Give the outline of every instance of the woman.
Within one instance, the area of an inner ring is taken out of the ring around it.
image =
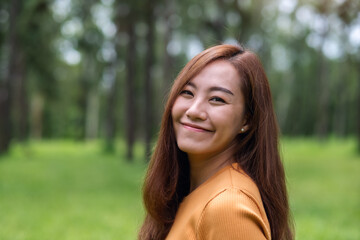
[[[268,81],[260,61],[254,53],[239,46],[227,45],[220,45],[208,49],[195,56],[184,68],[175,80],[165,108],[157,144],[149,166],[144,186],[144,201],[147,214],[139,235],[140,240],[161,239],[177,240],[198,239],[263,239],[284,240],[293,239],[289,222],[289,210],[283,166],[280,159],[278,149],[278,131]]]

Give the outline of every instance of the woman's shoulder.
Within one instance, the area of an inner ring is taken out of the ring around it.
[[[237,163],[233,163],[235,164],[230,165],[222,170],[214,177],[203,186],[202,186],[206,192],[212,194],[207,194],[208,198],[212,198],[222,193],[226,190],[232,189],[241,191],[238,193],[243,193],[248,195],[256,201],[260,201],[261,203],[261,198],[260,193],[256,184],[241,168]]]
[[[187,235],[181,239],[269,239],[269,226],[265,211],[263,207],[260,195],[255,183],[240,169],[235,165],[231,165],[223,169],[205,183],[201,185],[185,198],[183,202],[180,204],[170,236],[180,236]],[[191,238],[187,236],[197,235],[197,237]]]
[[[245,190],[237,187],[228,187],[209,200],[202,212],[197,225],[197,232],[202,236],[207,236],[203,239],[220,239],[220,238],[213,237],[222,234],[227,237],[222,239],[244,239],[242,238],[250,239],[270,239],[270,228],[265,211],[261,202],[260,202]]]
[[[260,193],[256,184],[237,164],[234,164],[230,167],[215,179],[214,180],[215,184],[213,185],[214,189],[208,192],[213,192],[212,196],[207,200],[206,208],[226,210],[226,209],[233,210],[232,208],[240,207],[251,208],[262,214],[264,211],[264,209]]]
[[[231,168],[229,168],[228,175],[230,181],[230,185],[226,188],[238,189],[243,193],[254,199],[255,201],[259,201],[262,202],[261,200],[261,196],[258,188],[256,184],[251,177],[246,174],[239,166],[239,165],[235,163],[234,165],[233,163]]]
[[[237,164],[233,164],[215,178],[213,180],[213,185],[209,184],[209,188],[213,187],[211,197],[209,196],[200,216],[197,226],[197,232],[205,239],[271,239],[270,234],[270,228],[269,224],[259,191],[255,183]]]
[[[214,198],[219,196],[227,190],[231,189],[235,189],[239,190],[243,193],[245,193],[250,196],[256,201],[261,201],[260,193],[256,185],[252,179],[236,164],[233,164],[228,166],[221,170],[213,176],[187,196],[184,200],[190,200],[193,202],[201,202],[205,203],[210,201]]]

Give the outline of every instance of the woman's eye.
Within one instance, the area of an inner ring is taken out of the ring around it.
[[[193,93],[191,91],[187,90],[182,90],[184,91],[181,91],[180,95],[191,96],[193,96]]]
[[[210,99],[211,102],[220,103],[226,103],[225,100],[219,97],[214,97]]]

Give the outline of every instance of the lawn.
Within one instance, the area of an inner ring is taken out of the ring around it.
[[[321,240],[360,240],[360,155],[356,153],[356,142],[349,140],[330,140],[326,142],[320,143],[313,140],[288,139],[283,141],[283,145],[282,150],[285,162],[291,206],[295,222],[296,232],[297,239],[302,240],[314,239]]]
[[[34,240],[99,240],[116,239],[131,240],[135,239],[137,229],[141,223],[143,215],[141,200],[141,184],[145,169],[145,164],[141,163],[138,152],[135,164],[130,164],[122,160],[120,153],[114,156],[103,154],[99,145],[94,142],[85,144],[56,141],[52,142],[32,142],[22,149],[19,145],[9,156],[0,160],[0,240],[15,240],[19,239]]]
[[[141,186],[146,167],[142,160],[143,152],[141,146],[136,146],[135,163],[128,163],[124,158],[124,148],[122,142],[117,145],[118,152],[113,155],[104,154],[98,142],[81,143],[68,141],[49,141],[37,142],[33,141],[23,146],[17,144],[9,155],[0,158],[0,240],[104,240],[108,239],[133,240],[144,216],[141,200]],[[303,240],[360,239],[360,156],[356,154],[354,140],[330,140],[320,143],[310,139],[284,139],[281,150],[285,161],[292,212],[296,228],[297,239]]]

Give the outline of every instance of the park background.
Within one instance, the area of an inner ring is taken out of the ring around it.
[[[286,169],[291,208],[296,230],[296,239],[360,239],[360,1],[353,0],[181,0],[0,0],[0,240],[51,239],[73,240],[110,239],[136,239],[136,234],[144,215],[141,197],[141,186],[151,151],[155,143],[166,95],[177,74],[189,59],[204,49],[216,44],[240,42],[257,53],[262,60],[270,82],[277,116],[282,135],[280,149]]]

